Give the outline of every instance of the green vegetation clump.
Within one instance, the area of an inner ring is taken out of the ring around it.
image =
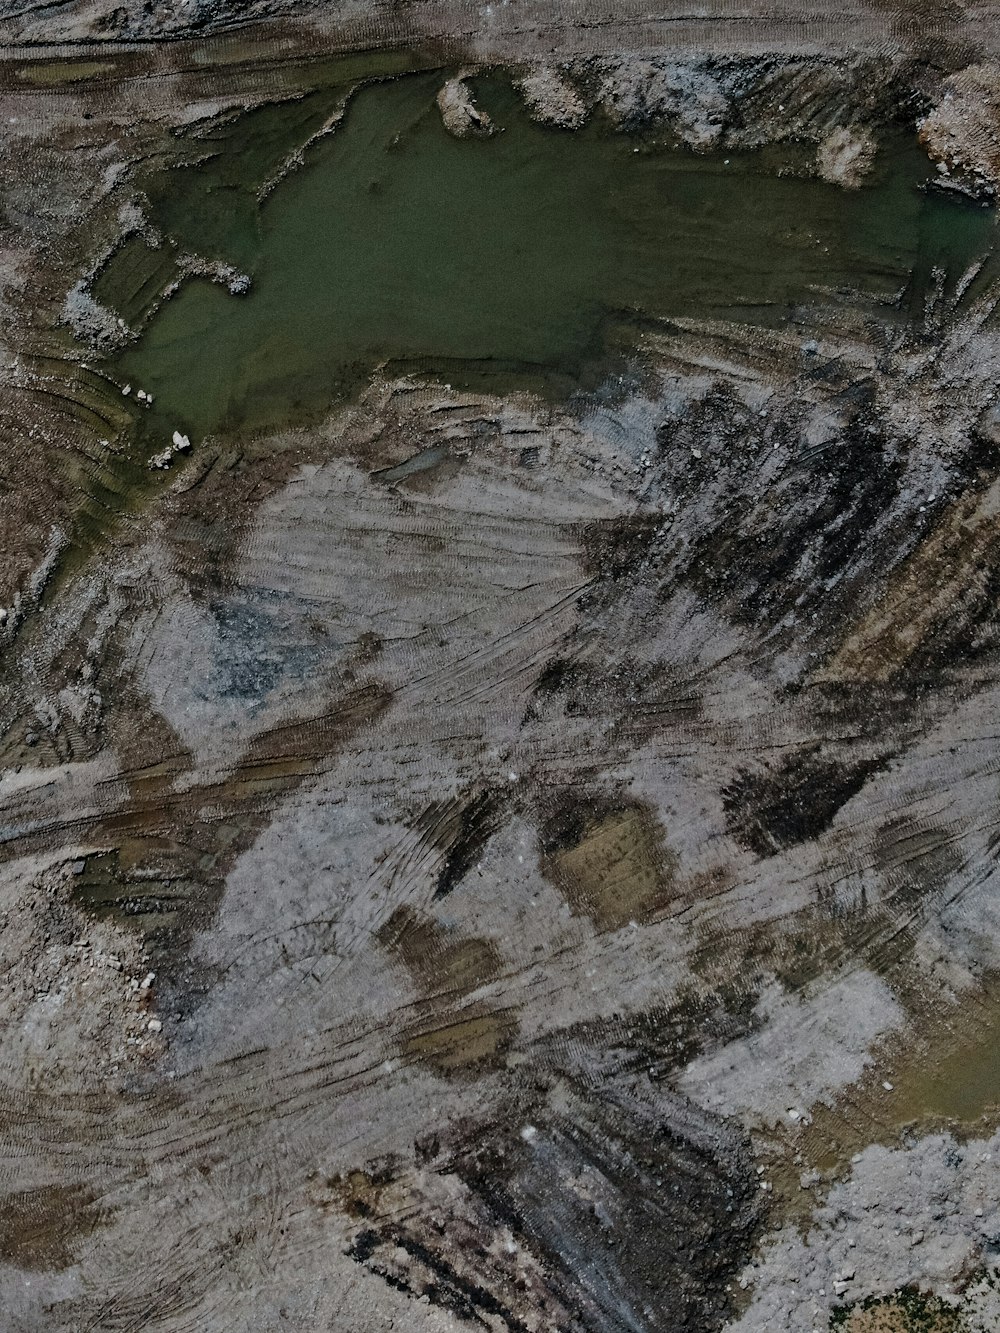
[[[966,1326],[959,1313],[937,1296],[925,1293],[912,1286],[907,1286],[888,1296],[870,1296],[834,1311],[830,1320],[830,1329],[842,1329],[847,1333],[961,1333]]]

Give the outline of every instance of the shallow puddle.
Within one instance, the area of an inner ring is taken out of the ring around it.
[[[893,1096],[888,1100],[898,1124],[915,1120],[954,1121],[971,1125],[988,1115],[993,1121],[1000,1106],[1000,1001],[993,997],[993,1004],[978,1011],[974,1025],[949,1041],[946,1036],[934,1044],[934,1057],[918,1061],[894,1075]]]
[[[616,132],[597,116],[580,132],[557,131],[531,123],[509,83],[496,77],[478,83],[478,96],[502,129],[488,139],[457,140],[445,131],[433,100],[442,74],[420,73],[369,84],[356,93],[339,128],[307,148],[303,163],[258,203],[258,186],[335,111],[344,85],[323,88],[299,100],[253,112],[190,145],[191,165],[165,173],[149,184],[154,220],[179,249],[223,261],[252,278],[250,292],[235,296],[221,283],[193,277],[154,314],[141,338],[110,369],[114,376],[155,394],[154,408],[142,417],[157,444],[178,428],[197,441],[212,432],[262,428],[307,418],[353,390],[381,363],[418,366],[455,385],[492,381],[499,391],[523,382],[570,388],[588,365],[600,365],[611,329],[652,318],[704,315],[778,324],[843,288],[886,304],[918,304],[934,264],[942,264],[952,282],[992,243],[992,213],[918,188],[927,175],[927,161],[909,141],[884,149],[870,185],[852,193],[806,175],[807,149],[702,156]],[[97,282],[100,296],[136,320],[163,261],[139,252]]]
[[[55,87],[60,85],[87,81],[112,72],[115,67],[113,62],[105,61],[69,61],[62,60],[40,62],[23,66],[17,70],[17,77],[24,82],[37,87]]]

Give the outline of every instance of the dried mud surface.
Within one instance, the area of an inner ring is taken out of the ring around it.
[[[904,126],[921,137],[937,187],[991,209],[1000,156],[995,103],[1000,11],[970,4],[631,9],[621,5],[152,5],[1,3],[0,406],[0,1327],[1,1333],[460,1330],[673,1333],[996,1329],[1000,1253],[998,787],[1000,352],[995,269],[940,273],[891,307],[832,292],[777,329],[701,319],[649,321],[598,384],[561,397],[452,389],[435,376],[386,366],[319,422],[239,439],[176,440],[154,469],[127,453],[128,412],[93,365],[121,332],[94,294],[103,256],[146,226],[137,180],[192,122],[227,117],[307,88],[311,63],[345,51],[412,49],[441,74],[438,107],[455,133],[487,133],[467,82],[485,62],[506,66],[533,117],[568,135],[599,107],[620,134],[662,128],[697,153],[794,141],[816,153],[816,173],[847,191],[863,188],[876,143]],[[138,309],[164,276],[139,242]],[[238,292],[239,272],[210,271]]]

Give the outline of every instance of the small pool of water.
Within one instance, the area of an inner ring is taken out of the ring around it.
[[[994,983],[976,1006],[968,1005],[969,1024],[959,1036],[943,1032],[935,1043],[933,1060],[926,1055],[901,1068],[893,1077],[894,1085],[888,1104],[897,1123],[904,1124],[922,1120],[953,1121],[972,1126],[987,1116],[995,1126],[1000,1105],[1000,1000]]]
[[[935,263],[944,265],[952,281],[993,242],[992,213],[919,189],[929,166],[913,143],[900,141],[882,153],[870,185],[850,192],[805,175],[806,149],[702,156],[615,132],[598,117],[576,133],[544,128],[530,121],[509,83],[498,77],[480,81],[479,97],[502,129],[489,139],[458,140],[444,130],[434,100],[441,73],[417,73],[369,84],[356,93],[339,128],[307,149],[304,163],[258,204],[254,193],[284,152],[307,136],[336,105],[337,88],[320,89],[299,101],[248,114],[219,134],[206,161],[164,173],[150,187],[154,218],[179,247],[224,260],[252,277],[251,291],[239,296],[204,278],[188,279],[109,370],[156,395],[143,427],[158,442],[179,428],[196,441],[211,433],[261,429],[310,417],[349,393],[381,363],[416,365],[453,384],[481,383],[484,376],[500,390],[527,380],[565,390],[604,355],[610,329],[635,320],[675,316],[725,317],[774,325],[843,288],[890,305],[907,286],[919,296]]]

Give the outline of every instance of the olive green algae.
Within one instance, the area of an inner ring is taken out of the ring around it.
[[[154,408],[141,416],[154,445],[180,429],[196,442],[211,433],[255,430],[309,418],[349,393],[379,365],[417,366],[457,385],[492,374],[500,391],[528,376],[566,386],[603,355],[612,326],[659,317],[719,317],[775,325],[795,316],[807,327],[809,306],[846,290],[896,313],[919,307],[934,264],[955,283],[972,260],[990,250],[993,226],[991,213],[920,188],[928,163],[911,142],[897,141],[882,151],[871,183],[854,192],[821,181],[805,170],[806,150],[701,155],[616,131],[597,116],[580,131],[556,131],[532,122],[507,81],[480,80],[477,93],[500,129],[490,138],[456,139],[445,130],[434,103],[440,72],[370,83],[355,93],[339,126],[307,147],[302,163],[259,199],[261,186],[290,152],[330,119],[345,91],[336,87],[243,116],[197,147],[202,160],[160,176],[150,187],[154,222],[177,246],[250,276],[250,292],[239,296],[205,277],[187,278],[111,368],[113,376],[154,394]]]

